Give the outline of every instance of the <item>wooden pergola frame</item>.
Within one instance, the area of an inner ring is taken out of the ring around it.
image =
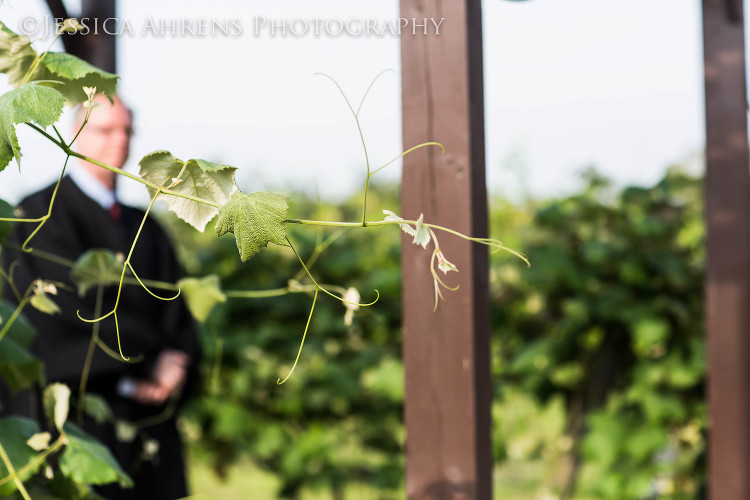
[[[706,323],[710,366],[708,387],[711,427],[709,444],[710,497],[715,500],[750,500],[750,190],[743,15],[742,0],[703,0],[706,113],[706,164],[705,215],[707,226]],[[445,237],[440,246],[461,271],[458,280],[460,291],[433,313],[432,279],[424,263],[424,252],[404,240],[402,261],[404,273],[404,350],[406,377],[407,491],[409,499],[492,499],[490,340],[487,248]],[[487,235],[487,199],[485,181],[481,0],[401,0],[401,18],[445,18],[440,35],[402,35],[403,145],[408,146],[437,139],[447,147],[446,154],[424,148],[404,158],[402,214],[411,219],[424,213],[425,219],[479,237]],[[109,71],[115,71],[115,38],[101,35],[66,39],[66,49]],[[82,17],[114,17],[116,0],[82,0]],[[54,17],[69,17],[61,0],[46,0]]]

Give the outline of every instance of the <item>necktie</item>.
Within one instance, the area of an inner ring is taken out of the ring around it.
[[[120,221],[122,211],[121,206],[116,200],[111,206],[109,209],[109,213],[110,217],[113,221],[118,222]]]

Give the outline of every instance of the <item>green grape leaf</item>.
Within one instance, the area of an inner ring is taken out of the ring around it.
[[[15,470],[18,471],[31,462],[37,456],[37,452],[27,444],[28,440],[39,432],[38,424],[30,419],[18,417],[0,418],[0,439],[8,457]],[[13,480],[0,485],[0,497],[5,498],[10,496],[17,488]],[[38,466],[32,467],[21,476],[22,481],[27,480],[36,473]],[[0,478],[8,476],[9,472],[4,462],[0,460]]]
[[[11,339],[21,347],[28,347],[36,334],[35,329],[21,312],[16,318],[3,339]],[[0,301],[0,329],[4,326],[4,322],[10,320],[16,308],[16,306],[4,301]]]
[[[237,191],[227,203],[220,207],[215,229],[218,236],[230,233],[234,233],[242,262],[249,259],[270,242],[283,246],[288,246],[285,224],[287,209],[286,195],[272,192],[259,192],[246,194]]]
[[[206,200],[220,206],[226,203],[237,189],[234,179],[236,168],[207,161],[192,159],[185,162],[176,158],[167,151],[155,151],[144,156],[139,163],[141,177],[159,186],[167,187],[174,192]],[[200,231],[204,231],[206,224],[216,216],[218,208],[195,201],[171,195],[161,195],[160,199],[165,200],[170,210],[182,219]],[[153,198],[156,191],[149,187],[150,194]]]
[[[219,278],[217,275],[211,275],[201,278],[184,278],[178,281],[177,285],[181,290],[185,297],[186,302],[191,313],[196,320],[202,323],[207,319],[210,313],[217,304],[225,302],[227,298],[221,289]]]
[[[26,350],[35,336],[35,330],[22,313],[15,317],[4,337],[0,340],[0,375],[8,386],[14,392],[31,386],[37,382],[44,384],[43,364],[39,359],[32,355]],[[6,302],[0,301],[0,330],[6,325],[5,321],[11,321],[16,307]]]
[[[12,205],[1,199],[0,200],[0,218],[14,218],[14,209]],[[12,222],[8,221],[0,221],[0,246],[9,235],[12,229]]]
[[[75,481],[80,483],[97,485],[117,482],[123,487],[132,487],[133,483],[131,478],[124,472],[109,450],[102,444],[71,423],[67,422],[63,429],[68,442],[59,462],[61,472]]]
[[[49,385],[44,389],[42,398],[45,414],[50,422],[54,423],[55,427],[62,432],[63,426],[67,420],[69,409],[69,400],[71,392],[67,385],[60,383],[54,383]]]
[[[23,80],[37,55],[28,37],[17,34],[11,30],[4,24],[0,22],[0,73],[7,73],[9,82],[12,86],[17,87]]]
[[[32,82],[21,87],[11,90],[0,96],[0,172],[4,169],[13,158],[20,164],[21,153],[14,125],[21,123],[34,122],[43,127],[47,127],[57,122],[62,112],[64,101],[62,94],[56,90],[42,85],[36,82]]]
[[[77,286],[79,296],[82,297],[86,294],[88,290],[98,285],[118,284],[122,271],[123,262],[114,252],[104,249],[93,249],[87,251],[80,256],[76,262],[75,266],[71,269],[70,276],[72,280]]]
[[[13,392],[32,386],[35,383],[44,383],[43,364],[40,360],[32,355],[16,341],[11,337],[11,333],[15,328],[18,321],[15,322],[8,334],[0,342],[0,374],[7,385]]]
[[[104,71],[73,55],[67,53],[47,52],[43,57],[30,76],[28,81],[44,82],[55,87],[64,97],[66,102],[71,106],[88,100],[83,87],[96,87],[98,92],[102,92],[110,98],[115,95],[118,76]],[[28,37],[17,34],[0,22],[0,73],[7,73],[10,86],[17,87],[22,84],[37,55]]]
[[[86,393],[83,399],[83,411],[97,422],[97,424],[102,424],[113,417],[113,413],[111,408],[102,396],[96,394]]]
[[[42,80],[44,81],[53,80],[61,83],[54,86],[64,97],[67,104],[71,106],[86,101],[88,97],[82,87],[96,87],[97,93],[103,93],[111,99],[116,93],[118,76],[114,74],[104,71],[73,55],[66,53],[49,52],[44,57],[39,67],[31,78],[36,81]]]

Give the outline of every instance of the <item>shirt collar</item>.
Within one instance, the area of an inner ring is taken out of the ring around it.
[[[71,179],[80,188],[83,193],[96,202],[105,210],[109,210],[116,201],[115,191],[109,189],[82,168],[72,168],[68,174]]]

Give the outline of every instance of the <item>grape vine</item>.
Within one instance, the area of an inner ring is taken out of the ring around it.
[[[273,192],[241,193],[234,180],[237,168],[200,159],[181,160],[167,151],[155,151],[141,158],[139,176],[78,153],[73,146],[103,94],[112,101],[116,94],[118,76],[98,69],[72,55],[45,50],[39,54],[27,37],[18,35],[0,22],[0,72],[5,73],[13,89],[0,96],[0,173],[14,158],[21,169],[21,151],[15,128],[23,123],[65,152],[65,158],[46,215],[28,217],[16,216],[9,205],[0,199],[0,243],[71,268],[71,277],[81,295],[91,288],[97,288],[97,305],[94,317],[86,318],[77,311],[80,320],[92,324],[92,334],[80,382],[76,405],[79,425],[85,410],[104,419],[113,417],[100,407],[103,403],[85,392],[93,352],[97,347],[124,362],[139,362],[141,357],[124,351],[117,312],[124,285],[138,285],[155,299],[169,301],[183,295],[196,321],[204,322],[214,306],[231,298],[259,298],[304,293],[312,296],[310,310],[294,362],[286,376],[276,381],[284,385],[297,367],[320,293],[341,302],[346,310],[345,322],[350,323],[356,310],[374,305],[380,297],[377,289],[369,302],[361,302],[358,290],[319,282],[309,268],[340,233],[319,244],[307,261],[300,254],[287,233],[287,225],[369,229],[384,226],[397,226],[425,249],[432,245],[430,265],[435,294],[435,310],[444,298],[443,290],[457,290],[444,281],[449,272],[459,272],[439,247],[439,232],[514,254],[529,264],[524,256],[495,239],[473,237],[423,220],[407,220],[386,209],[381,220],[368,220],[367,200],[371,177],[413,151],[427,147],[445,148],[438,142],[427,142],[410,147],[385,164],[372,168],[359,116],[369,90],[386,71],[379,73],[368,86],[356,110],[338,83],[330,75],[319,74],[334,83],[352,114],[361,140],[366,169],[363,190],[361,221],[306,220],[288,217],[287,195]],[[157,200],[165,201],[169,210],[201,233],[214,218],[217,237],[233,234],[241,261],[249,260],[270,243],[291,249],[301,268],[285,289],[223,291],[217,277],[185,278],[174,284],[140,278],[131,260],[145,222]],[[74,262],[32,247],[33,239],[53,214],[56,194],[72,156],[145,185],[151,198],[127,256],[103,250],[89,250]],[[0,496],[17,490],[24,499],[30,497],[22,483],[38,471],[48,456],[64,448],[59,465],[61,473],[84,485],[118,481],[125,486],[130,480],[104,448],[104,453],[77,427],[68,421],[70,390],[62,384],[51,384],[44,390],[45,411],[60,436],[50,444],[51,434],[40,432],[33,421],[18,419],[0,420]],[[22,293],[15,284],[12,265],[0,273],[19,305],[8,314],[6,306],[0,309],[0,346],[19,351],[14,361],[21,376],[10,382],[15,390],[43,380],[41,364],[25,351],[33,335],[26,334],[22,311],[28,305],[50,315],[60,311],[54,300],[58,288],[66,284],[47,281],[42,275]],[[65,106],[82,105],[86,113],[78,132],[67,142],[56,126]],[[30,235],[20,246],[2,241],[11,223],[36,224]],[[98,336],[98,325],[111,316],[115,324],[117,352],[110,348]],[[117,291],[114,307],[105,313],[100,310],[103,287],[114,285]],[[57,37],[81,28],[73,19],[59,24]],[[87,468],[70,466],[82,460],[109,472],[94,477]],[[149,424],[120,423],[135,429]],[[5,442],[13,444],[11,451],[4,448]]]

